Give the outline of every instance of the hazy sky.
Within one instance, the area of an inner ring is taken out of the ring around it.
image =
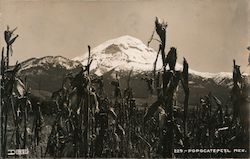
[[[248,54],[246,48],[249,44],[249,35],[248,30],[250,22],[249,13],[249,0],[127,0],[129,1],[113,0],[104,1],[98,0],[70,0],[64,1],[50,0],[0,0],[0,13],[1,46],[6,46],[3,42],[3,32],[7,24],[13,27],[18,27],[17,32],[20,36],[13,46],[14,54],[11,60],[13,64],[17,60],[22,61],[32,57],[40,57],[48,55],[61,55],[70,58],[81,55],[87,51],[87,45],[96,46],[107,40],[124,35],[130,35],[140,39],[146,44],[154,28],[154,20],[156,16],[168,22],[167,35],[167,46],[173,46],[177,47],[178,55],[178,61],[182,63],[182,57],[185,56],[189,62],[191,68],[196,70],[213,72],[232,71],[232,59],[235,58],[238,64],[242,65],[242,71],[246,70]]]

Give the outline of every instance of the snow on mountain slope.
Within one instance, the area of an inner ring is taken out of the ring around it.
[[[68,70],[76,68],[80,63],[75,61],[73,61],[64,57],[60,56],[44,56],[46,57],[38,58],[32,58],[25,61],[21,63],[21,71],[23,70],[27,70],[31,68],[37,67],[41,67],[47,69],[45,68],[49,69],[51,67],[62,67]]]
[[[43,97],[41,98],[49,97],[51,92],[53,92],[61,88],[61,86],[63,79],[67,73],[77,72],[79,67],[80,63],[66,58],[61,56],[45,56],[47,57],[37,58],[32,58],[27,60],[23,62],[21,62],[21,69],[18,74],[21,78],[21,79],[25,79],[26,78],[28,83],[31,88],[31,93],[36,96],[37,95]]]
[[[153,64],[156,57],[158,53],[153,49],[148,47],[140,40],[131,36],[125,35],[127,36],[122,36],[105,42],[96,47],[91,50],[91,56],[93,60],[90,70],[92,70],[96,75],[101,75],[110,70],[114,69],[117,71],[128,71],[132,69],[134,73],[138,73],[148,71],[153,71]],[[218,84],[222,83],[226,79],[232,79],[232,73],[223,72],[219,73],[212,73],[200,72],[190,69],[189,68],[189,73],[194,76],[203,78],[203,80],[212,79]],[[85,53],[84,55],[73,58],[73,60],[81,62],[84,65],[86,65],[88,57],[88,53]],[[157,69],[162,69],[162,60],[160,55],[157,62]],[[176,70],[182,70],[182,64],[176,63]]]

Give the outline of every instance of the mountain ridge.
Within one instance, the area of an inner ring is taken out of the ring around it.
[[[110,70],[115,69],[115,71],[128,71],[132,69],[136,72],[148,72],[153,71],[153,64],[156,57],[158,53],[152,48],[148,47],[140,40],[134,37],[127,35],[113,39],[109,40],[95,47],[91,51],[91,57],[93,58],[93,62],[91,68],[95,74],[100,75]],[[225,78],[232,78],[232,72],[222,72],[216,73],[202,72],[196,71],[192,69],[189,69],[189,73],[196,76],[200,76],[207,79],[214,79],[218,84]],[[86,65],[88,57],[88,53],[76,57],[71,60],[82,62],[83,65]],[[156,67],[157,70],[160,70],[162,67],[162,60],[160,55],[159,55]],[[117,57],[111,57],[106,54],[107,50],[112,50],[112,56],[115,54],[123,56]],[[176,70],[182,70],[182,65],[176,62]],[[124,57],[125,54],[128,57]]]
[[[132,68],[133,72],[131,80],[131,85],[134,89],[135,97],[142,98],[147,98],[148,92],[146,82],[141,81],[141,77],[145,74],[152,74],[153,68],[153,64],[157,54],[153,49],[148,47],[140,40],[130,36],[123,36],[118,38],[109,40],[91,49],[91,55],[93,59],[93,62],[90,67],[91,73],[95,74],[99,76],[104,75],[105,78],[104,83],[105,89],[109,95],[112,95],[113,88],[110,84],[110,81],[114,80],[117,72],[121,83],[121,89],[125,89],[127,84],[127,76]],[[40,58],[31,58],[21,63],[22,68],[20,72],[23,77],[28,76],[28,81],[35,94],[39,94],[39,90],[50,93],[61,88],[62,81],[66,74],[77,70],[79,66],[86,65],[88,57],[88,53],[87,53],[80,56],[70,59],[60,56],[48,56]],[[201,72],[189,69],[190,98],[193,104],[199,101],[199,98],[209,93],[210,91],[215,92],[223,99],[228,98],[232,84],[232,73],[228,72],[215,73]],[[157,69],[161,70],[162,66],[161,57],[160,55],[157,64]],[[176,70],[182,70],[182,65],[178,63],[176,65]],[[183,96],[183,92],[179,92],[179,96]]]

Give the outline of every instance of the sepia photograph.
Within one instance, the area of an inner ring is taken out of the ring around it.
[[[0,43],[1,51],[0,78],[1,98],[0,109],[0,158],[147,158],[249,158],[250,86],[250,0],[244,0],[0,0]]]

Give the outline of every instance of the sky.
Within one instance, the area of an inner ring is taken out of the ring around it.
[[[249,11],[250,5],[248,0],[125,0],[50,0],[0,0],[0,17],[1,47],[5,46],[3,33],[8,24],[11,28],[18,27],[15,33],[20,36],[13,45],[14,54],[11,58],[11,63],[19,62],[34,57],[52,56],[61,55],[68,58],[73,58],[87,52],[87,45],[94,47],[110,39],[125,35],[130,35],[141,40],[146,44],[150,37],[154,28],[154,21],[156,16],[162,19],[168,23],[167,32],[167,48],[173,46],[177,48],[178,62],[182,63],[182,57],[186,57],[191,68],[198,71],[209,72],[227,72],[232,71],[232,60],[235,59],[237,64],[241,65],[242,72],[247,69],[248,50],[245,48],[249,45],[249,34],[248,30],[250,22]],[[151,46],[156,50],[158,45],[156,41]]]

